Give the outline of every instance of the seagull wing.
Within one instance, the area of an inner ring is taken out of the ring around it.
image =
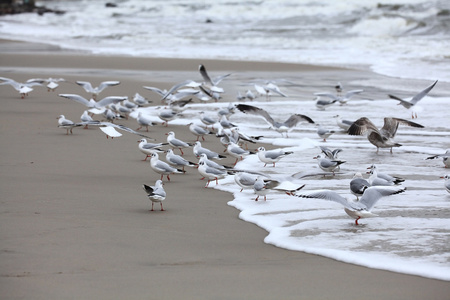
[[[267,122],[273,126],[275,123],[275,122],[268,112],[263,109],[254,106],[243,104],[239,104],[235,107],[238,109],[243,113],[255,115],[263,117]],[[288,119],[289,120],[285,122],[287,122],[290,120]]]
[[[410,101],[411,104],[414,105],[424,97],[431,91],[438,81],[437,79],[435,82],[419,93],[413,97]]]
[[[300,122],[302,121],[306,121],[309,123],[314,123],[314,121],[312,119],[305,115],[297,114],[295,114],[291,116],[283,123],[287,126],[290,127],[292,127],[296,125]]]
[[[359,203],[365,206],[368,211],[370,211],[377,202],[377,201],[383,197],[398,194],[405,192],[406,188],[400,188],[402,189],[395,188],[391,188],[384,186],[374,186],[366,189],[363,195],[360,199]]]
[[[335,95],[331,93],[325,92],[320,92],[318,93],[314,93],[314,95],[318,96],[322,96],[330,98],[333,100],[337,100],[336,101],[340,99]]]
[[[119,85],[120,83],[120,81],[103,81],[105,82],[101,82],[101,83],[98,87],[97,89],[98,93],[99,93],[105,89],[106,87]]]
[[[211,85],[214,85],[206,70],[205,66],[202,64],[200,64],[199,67],[199,71],[202,77],[205,82]]]
[[[349,135],[363,135],[367,132],[369,133],[374,132],[379,133],[377,134],[381,135],[378,129],[368,118],[364,117],[362,117],[354,122],[350,127],[348,130]]]
[[[128,97],[116,96],[108,96],[110,97],[106,97],[96,103],[96,106],[100,107],[104,107],[110,104],[115,104],[121,101],[128,99]]]
[[[395,135],[398,128],[400,124],[418,128],[424,128],[424,126],[420,124],[403,119],[397,118],[384,118],[384,124],[382,128],[381,129],[381,133],[385,136],[389,138],[393,138]]]
[[[294,194],[294,196],[302,198],[309,198],[326,200],[333,201],[339,203],[345,207],[351,209],[355,209],[347,199],[341,196],[337,193],[333,191],[329,190],[320,190],[307,194]]]
[[[92,103],[83,97],[79,95],[75,94],[59,94],[60,97],[62,97],[75,101],[84,105],[88,107],[92,107]]]
[[[349,91],[345,94],[343,98],[346,99],[348,99],[352,97],[353,95],[358,94],[363,92],[365,90],[359,89],[361,90],[353,90]]]
[[[76,81],[76,85],[77,84],[81,86],[85,89],[85,91],[89,93],[93,93],[94,91],[94,90],[90,82],[82,81]]]

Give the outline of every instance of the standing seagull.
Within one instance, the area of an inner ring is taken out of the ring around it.
[[[138,141],[139,145],[138,146],[140,151],[146,155],[145,159],[142,161],[146,161],[149,156],[150,158],[152,154],[158,152],[163,152],[163,151],[160,147],[164,144],[160,143],[148,143],[146,139],[144,138]]]
[[[388,96],[392,99],[399,101],[398,105],[401,105],[408,109],[412,108],[423,98],[431,91],[438,81],[437,79],[435,82],[419,93],[415,95],[412,99],[408,101],[400,98],[396,96],[389,94]],[[413,111],[412,112],[412,119],[417,118],[417,112]]]
[[[200,157],[201,154],[206,154],[207,158],[210,159],[222,159],[227,157],[222,155],[203,147],[202,146],[200,141],[196,141],[194,144],[193,150],[193,154],[197,157]]]
[[[51,90],[52,92],[60,85],[57,83],[66,81],[65,79],[61,78],[49,78],[45,79],[41,78],[35,78],[27,80],[27,83],[36,82],[41,84],[46,83],[48,84],[46,86],[49,93]]]
[[[315,123],[312,119],[307,116],[299,114],[293,114],[283,123],[275,121],[269,114],[268,112],[263,109],[254,106],[243,104],[239,104],[235,107],[242,112],[248,114],[256,115],[264,118],[271,126],[274,129],[283,135],[285,132],[287,138],[287,132],[289,131],[301,121],[306,121],[309,123]]]
[[[204,135],[210,134],[211,132],[203,127],[200,126],[193,123],[190,123],[188,124],[190,132],[196,136],[197,136],[196,142],[197,141],[198,141],[200,137],[201,137],[203,141],[205,140]]]
[[[155,152],[151,154],[151,156],[150,165],[152,169],[153,170],[157,173],[161,174],[161,178],[160,179],[162,180],[164,175],[166,175],[168,180],[170,181],[170,179],[169,175],[175,173],[185,173],[185,171],[171,167],[169,164],[160,160],[158,154]]]
[[[367,133],[367,137],[368,141],[377,147],[377,154],[380,147],[381,148],[390,148],[390,153],[392,153],[392,148],[401,146],[402,145],[391,140],[395,137],[398,127],[400,124],[418,128],[424,128],[424,126],[413,122],[402,119],[396,118],[384,118],[384,123],[383,127],[379,130],[368,118],[362,117],[353,123],[348,130],[349,135],[363,135]]]
[[[229,143],[226,150],[230,155],[236,158],[234,165],[236,165],[240,158],[241,160],[245,157],[254,153],[247,150],[245,150],[240,147],[235,143],[233,142],[229,142]]]
[[[112,86],[115,86],[120,84],[120,81],[107,81],[101,82],[99,86],[94,88],[93,87],[91,83],[86,81],[76,81],[76,83],[84,88],[84,89],[87,93],[91,93],[94,100],[97,98],[98,94],[102,92],[105,88]]]
[[[365,90],[353,90],[349,91],[343,95],[335,95],[331,93],[325,92],[323,92],[315,93],[316,96],[322,96],[331,98],[334,101],[340,101],[338,102],[342,105],[346,103],[350,100],[351,97],[364,91]]]
[[[351,193],[355,195],[357,198],[359,201],[359,197],[363,195],[364,191],[369,187],[371,186],[369,182],[365,179],[363,178],[361,172],[356,172],[352,180],[350,182],[350,189]]]
[[[334,176],[335,172],[335,171],[339,171],[340,167],[340,165],[346,162],[347,161],[339,160],[332,160],[326,157],[325,156],[324,154],[320,154],[313,158],[318,160],[318,166],[324,171],[333,173]]]
[[[374,206],[382,197],[399,194],[405,192],[406,188],[396,189],[388,187],[370,187],[367,188],[359,201],[350,200],[345,198],[341,196],[337,193],[333,191],[329,190],[321,190],[305,195],[294,194],[294,196],[304,198],[308,198],[328,200],[332,201],[337,202],[343,205],[345,211],[350,217],[355,218],[355,225],[359,225],[358,220],[362,218],[373,217],[378,215],[371,213],[371,211]]]
[[[166,197],[166,193],[163,187],[163,184],[161,180],[157,180],[154,186],[149,186],[145,184],[143,184],[143,188],[147,194],[148,198],[150,199],[152,203],[152,207],[151,211],[155,211],[153,207],[155,202],[159,202],[161,207],[161,211],[165,211],[164,210],[162,202]]]
[[[211,180],[215,180],[216,182],[216,186],[218,183],[218,179],[221,179],[225,177],[228,173],[226,170],[222,170],[211,167],[207,165],[204,161],[200,161],[198,165],[198,171],[203,177],[202,179],[206,178],[208,180],[204,188],[208,187]]]
[[[405,179],[387,174],[378,172],[378,170],[375,164],[372,164],[371,166],[366,169],[370,169],[369,174],[372,174],[369,178],[369,183],[373,186],[388,186],[397,185],[405,181]]]
[[[318,130],[317,128],[317,133],[320,138],[322,138],[325,143],[326,141],[326,139],[330,136],[335,133],[335,131],[324,128],[319,125]]]
[[[192,167],[198,165],[185,159],[179,155],[174,154],[172,149],[168,149],[167,151],[166,149],[166,161],[171,165],[177,167],[182,167],[182,170],[185,171],[184,167],[186,166],[190,166]]]
[[[178,139],[176,138],[175,137],[175,133],[172,131],[171,131],[166,134],[167,136],[167,141],[170,146],[174,149],[177,148],[180,150],[182,156],[183,155],[184,155],[182,148],[192,147],[191,146],[193,145]]]
[[[66,135],[69,135],[69,130],[71,135],[72,134],[73,134],[72,130],[74,127],[78,127],[84,125],[80,123],[74,123],[73,121],[66,119],[64,115],[60,115],[57,119],[58,119],[58,127],[60,127],[66,129],[67,131]]]
[[[294,153],[291,151],[285,151],[281,149],[276,149],[268,151],[263,147],[259,147],[257,150],[258,157],[261,162],[265,163],[264,168],[268,163],[272,163],[274,168],[275,167],[275,163],[279,161],[282,158],[288,155]]]

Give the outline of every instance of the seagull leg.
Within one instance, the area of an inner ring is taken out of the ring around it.
[[[163,176],[165,175],[161,174],[161,176],[160,180],[163,180]]]
[[[215,181],[216,179],[216,186],[218,184],[218,180],[216,176]]]
[[[210,180],[208,180],[207,185],[206,183],[205,188],[207,188],[209,186]]]
[[[275,161],[273,164],[273,167],[275,167]]]
[[[161,201],[160,203],[161,209],[161,211],[164,211],[163,205]]]
[[[149,155],[147,155],[145,159],[142,161],[147,161],[147,158],[151,156]]]
[[[358,217],[355,221],[355,225],[359,225],[358,221],[361,217],[359,215]]]
[[[202,135],[202,140],[205,141],[204,135],[203,137]]]
[[[181,155],[184,155],[184,153],[180,147],[179,149],[181,153]]]
[[[259,197],[259,195],[258,195],[255,200],[256,201],[258,201]]]
[[[142,127],[142,126],[138,128],[137,127],[136,131],[140,130]]]
[[[154,203],[152,201],[152,209],[149,211],[154,211],[154,207],[153,209]]]
[[[234,167],[236,165],[239,159],[237,157],[236,160],[234,164]]]
[[[168,174],[167,177],[168,181],[170,181],[170,178]]]

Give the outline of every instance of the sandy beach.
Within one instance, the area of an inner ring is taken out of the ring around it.
[[[164,205],[166,211],[149,211],[151,205],[141,187],[143,183],[152,185],[160,176],[151,170],[137,146],[137,136],[128,133],[117,139],[107,139],[98,128],[74,129],[71,136],[57,126],[57,117],[61,114],[76,122],[84,109],[80,104],[58,97],[58,93],[86,94],[74,82],[79,79],[96,83],[107,80],[121,80],[121,85],[106,89],[100,96],[114,95],[131,97],[137,92],[153,100],[159,106],[158,98],[143,89],[143,85],[167,88],[187,78],[198,80],[198,63],[204,63],[213,74],[232,72],[239,75],[224,82],[224,88],[229,90],[243,79],[280,77],[301,78],[303,86],[298,87],[298,100],[310,99],[317,86],[330,85],[339,79],[362,77],[375,79],[380,76],[369,72],[302,65],[270,63],[98,56],[62,51],[56,47],[5,41],[0,42],[0,76],[22,81],[37,77],[62,77],[66,79],[54,93],[38,87],[23,100],[11,86],[0,86],[2,100],[0,129],[2,140],[0,160],[1,167],[0,270],[1,299],[345,299],[449,299],[450,283],[442,281],[361,267],[318,256],[278,248],[264,243],[266,231],[238,218],[239,211],[227,205],[233,195],[205,187],[196,169],[187,169],[186,175],[174,175],[164,184],[168,195]],[[166,138],[165,133],[171,130],[191,143],[195,138],[185,126],[156,126],[150,128],[149,135],[162,143]],[[221,152],[223,148],[214,136],[208,136],[203,145]],[[134,129],[138,127],[136,121],[131,119],[117,122]],[[223,99],[224,105],[235,100],[235,93],[230,91]],[[187,149],[185,158],[196,161],[191,151]],[[234,163],[234,158],[228,158],[220,163]]]

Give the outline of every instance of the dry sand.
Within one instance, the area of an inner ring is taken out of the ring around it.
[[[76,122],[84,109],[81,105],[59,97],[57,93],[75,93],[86,95],[76,84],[62,83],[56,92],[48,92],[43,88],[36,88],[26,99],[20,99],[11,86],[0,86],[1,103],[0,114],[1,145],[0,289],[1,299],[349,299],[449,299],[450,283],[441,281],[360,267],[313,255],[281,249],[263,243],[266,231],[238,218],[239,211],[227,205],[233,196],[216,190],[203,188],[204,183],[195,169],[188,169],[187,175],[173,175],[170,182],[165,181],[165,188],[168,194],[164,211],[149,212],[150,204],[141,187],[143,183],[152,184],[160,176],[152,171],[137,147],[138,137],[131,134],[113,140],[107,139],[99,129],[74,129],[74,134],[66,137],[65,130],[57,128],[56,116],[63,114]],[[144,90],[143,85],[167,87],[186,78],[199,79],[197,72],[198,60],[155,59],[120,57],[101,57],[77,53],[62,52],[53,47],[3,41],[0,45],[1,76],[23,81],[33,77],[63,77],[70,81],[85,80],[97,83],[104,80],[121,80],[121,85],[106,90],[102,95],[133,95],[137,92],[149,97],[151,93]],[[288,64],[250,63],[218,61],[202,61],[212,73],[219,75],[224,71],[240,72],[241,77],[267,78],[288,74],[301,77],[306,84],[314,82],[322,87],[324,78],[332,83],[347,78],[378,76],[367,72]],[[167,128],[160,125],[151,128],[149,135],[164,142],[166,132],[173,129],[180,138],[195,140],[186,128],[171,125]],[[219,151],[223,150],[214,137],[208,137],[205,146]],[[137,128],[136,120],[119,121],[132,128]],[[229,93],[227,101],[234,101],[234,93]],[[186,158],[195,160],[188,149]]]

